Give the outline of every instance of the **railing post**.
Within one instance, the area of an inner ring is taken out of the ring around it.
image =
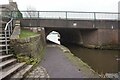
[[[93,27],[96,28],[96,13],[94,11],[94,20]]]
[[[68,13],[66,12],[65,11],[66,15],[66,27],[67,29],[68,21],[68,19],[67,21],[68,17]]]
[[[96,13],[94,11],[94,20],[96,20]]]
[[[10,17],[12,17],[12,11],[10,11]]]
[[[8,31],[10,37],[10,25],[8,25]]]
[[[10,24],[11,31],[10,31],[12,35],[12,21]]]
[[[66,14],[66,21],[67,19],[67,12],[65,12]]]
[[[39,17],[39,10],[38,12],[38,19]]]
[[[7,34],[5,29],[5,40],[6,50],[6,54],[8,54],[8,49],[7,38]]]

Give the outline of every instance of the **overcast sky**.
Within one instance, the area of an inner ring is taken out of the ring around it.
[[[45,11],[83,11],[90,12],[88,11],[93,12],[117,12],[118,10],[118,3],[120,0],[13,0],[16,1],[18,4],[18,6],[20,10],[27,10],[27,7],[31,6],[35,8],[36,10]],[[0,0],[0,4],[7,4],[8,2],[8,0]]]

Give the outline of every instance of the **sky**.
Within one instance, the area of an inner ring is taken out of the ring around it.
[[[14,0],[12,1],[16,1],[18,5],[18,8],[21,10],[27,10],[27,8],[32,7],[35,9],[39,11],[78,11],[93,12],[118,12],[118,3],[120,0]],[[8,2],[8,0],[0,0],[0,4],[7,4]]]

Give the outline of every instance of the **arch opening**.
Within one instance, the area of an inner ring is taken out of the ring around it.
[[[61,44],[60,41],[60,37],[61,37],[59,32],[55,31],[51,31],[47,36],[47,38],[46,36],[47,41],[52,42],[57,44]]]

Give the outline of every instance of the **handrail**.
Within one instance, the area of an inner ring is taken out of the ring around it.
[[[42,18],[42,17],[46,18],[50,18],[54,17],[55,18],[56,17],[57,18],[61,17],[59,18],[64,18],[68,19],[72,18],[73,19],[88,19],[92,20],[90,19],[95,20],[105,20],[103,19],[108,20],[118,20],[118,15],[119,17],[120,13],[110,12],[88,12],[80,11],[82,12],[76,11],[19,11],[23,14],[23,18]],[[32,16],[33,15],[30,16],[29,14],[36,14]],[[14,11],[12,12],[16,12],[18,11]]]
[[[7,36],[7,30],[8,28],[9,37],[10,37],[12,30],[12,28],[13,24],[12,26],[13,17],[6,25],[4,31],[5,29],[5,42],[6,50],[6,54],[8,54],[8,49]]]
[[[6,31],[8,27],[8,25],[13,21],[13,17],[6,25],[4,30]]]
[[[60,16],[61,17],[68,19],[70,18],[74,18],[74,16],[76,20],[76,18],[79,19],[86,19],[101,20],[105,20],[103,19],[108,20],[120,20],[118,18],[120,14],[120,13],[116,12],[92,12],[78,11],[38,11],[33,10],[29,11],[20,11],[21,14],[23,15],[22,18],[36,18],[47,17],[48,16],[52,17],[52,15],[57,16],[56,18]],[[16,19],[21,19],[21,17],[19,18],[16,13],[14,17]],[[11,16],[14,15],[14,12],[18,12],[19,11],[10,11],[11,12]],[[36,14],[33,16],[29,16],[29,14],[27,13],[32,12],[31,14]],[[44,14],[43,13],[45,12],[45,17]],[[8,11],[4,11],[7,12],[8,12]]]

